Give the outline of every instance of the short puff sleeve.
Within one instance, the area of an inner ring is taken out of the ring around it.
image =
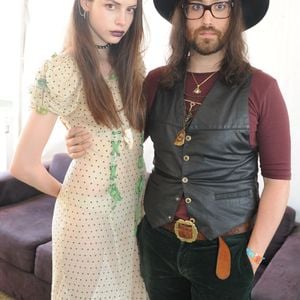
[[[71,56],[64,54],[54,55],[51,59],[46,61],[42,67],[38,72],[35,81],[35,83],[31,89],[31,108],[41,114],[47,114],[49,111],[60,116],[66,116],[72,113],[76,108],[79,102],[81,83],[80,73],[74,60]]]

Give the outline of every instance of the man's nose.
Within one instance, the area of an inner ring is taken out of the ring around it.
[[[214,18],[210,10],[208,9],[207,8],[204,12],[202,19],[203,23],[207,25],[212,24],[212,19]]]

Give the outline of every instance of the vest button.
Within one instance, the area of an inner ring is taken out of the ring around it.
[[[186,137],[186,141],[191,141],[191,139],[192,139],[190,135],[187,135]]]
[[[188,204],[192,202],[192,199],[188,197],[186,198],[185,199],[185,203]]]
[[[183,177],[182,180],[183,183],[187,183],[188,182],[188,178],[187,177]]]
[[[188,155],[184,155],[183,159],[185,160],[183,161],[189,161],[190,157]]]
[[[175,200],[178,201],[182,198],[179,197],[176,197]]]
[[[168,216],[168,220],[172,220],[172,216]]]

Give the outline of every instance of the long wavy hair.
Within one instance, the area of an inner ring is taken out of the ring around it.
[[[120,127],[122,123],[118,115],[117,109],[114,103],[113,96],[100,71],[99,64],[99,57],[90,30],[87,19],[80,14],[79,8],[80,2],[76,0],[74,2],[69,31],[65,45],[65,49],[70,48],[75,59],[82,77],[86,100],[89,109],[94,119],[98,124],[102,124],[110,128],[116,128]],[[131,126],[141,132],[144,128],[146,109],[145,99],[142,95],[142,86],[144,77],[143,65],[141,51],[141,45],[143,38],[143,29],[142,0],[137,0],[137,6],[131,26],[125,35],[118,44],[112,45],[109,49],[109,60],[118,79],[118,83],[123,105],[124,112]]]
[[[244,27],[242,9],[239,1],[234,1],[234,5],[231,14],[229,27],[224,37],[225,41],[225,54],[220,66],[220,80],[230,87],[237,84],[251,71],[251,67],[247,59],[247,48],[243,36]],[[182,8],[182,4],[186,3],[186,0],[180,0],[174,12],[172,19],[172,29],[170,39],[171,54],[170,56],[162,78],[161,84],[166,87],[172,87],[176,81],[183,79],[185,74],[189,57],[190,47],[189,43],[186,38],[186,19]]]

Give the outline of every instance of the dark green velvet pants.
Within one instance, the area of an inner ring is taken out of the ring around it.
[[[226,243],[230,248],[232,261],[231,270],[231,275],[226,280],[221,280],[216,277],[216,261],[218,246],[218,240],[208,241],[196,241],[192,243],[181,242],[174,234],[162,228],[154,229],[151,227],[146,218],[144,218],[139,226],[137,234],[140,254],[142,276],[145,282],[148,293],[151,300],[247,300],[251,299],[251,290],[253,278],[253,273],[251,265],[246,254],[246,248],[249,237],[249,233],[239,234],[225,238]]]

